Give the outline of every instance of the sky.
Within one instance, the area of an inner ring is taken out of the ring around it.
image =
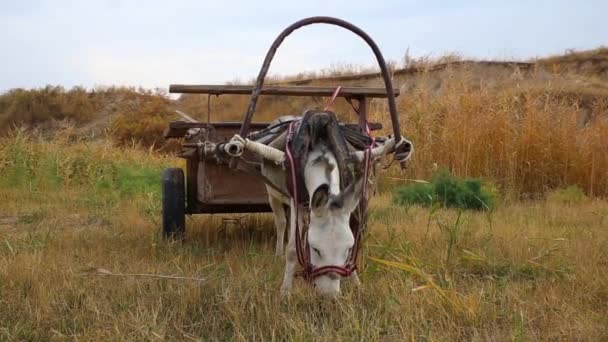
[[[392,0],[379,1],[351,0],[316,1],[258,0],[171,1],[99,0],[80,1],[74,0],[0,0],[0,91],[18,87],[42,87],[48,84],[91,87],[106,85],[119,85],[167,88],[170,83],[195,84],[217,84],[250,80],[256,76],[268,48],[274,39],[285,27],[302,18],[320,15],[337,17],[351,22],[366,31],[378,44],[386,59],[401,62],[407,49],[412,57],[437,56],[452,52],[478,59],[523,59],[562,53],[568,49],[585,50],[608,44],[608,0],[551,1],[489,0],[436,1]],[[303,27],[288,37],[277,53],[270,70],[271,74],[289,75],[344,64],[374,66],[373,54],[361,39],[342,28],[326,25]]]

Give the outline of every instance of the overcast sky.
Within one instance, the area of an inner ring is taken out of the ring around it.
[[[377,42],[387,59],[401,60],[407,48],[414,57],[430,54],[437,56],[447,52],[458,52],[468,57],[500,59],[525,58],[561,53],[570,48],[587,49],[608,44],[608,0],[552,1],[489,0],[437,1],[389,0],[385,1],[341,0],[333,1],[241,0],[186,1],[130,0],[81,1],[59,0],[0,0],[0,91],[15,87],[39,87],[48,84],[60,84],[65,86],[128,85],[151,87],[166,87],[171,83],[223,83],[237,79],[248,80],[256,75],[266,50],[279,32],[294,21],[308,16],[321,15],[335,16],[352,22],[368,32]],[[329,67],[333,64],[347,63],[373,65],[372,54],[359,38],[340,28],[326,25],[318,25],[299,30],[287,39],[277,55],[271,69],[273,74],[289,74]]]

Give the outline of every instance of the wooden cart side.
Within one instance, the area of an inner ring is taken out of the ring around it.
[[[190,214],[271,212],[264,184],[254,176],[239,170],[229,169],[225,164],[212,160],[202,160],[197,153],[186,153],[186,196],[187,200],[186,213]],[[213,135],[209,137],[210,141],[216,143],[226,142],[231,137],[239,131],[240,123],[212,123],[208,124],[213,128]],[[254,123],[255,129],[262,129],[268,126],[268,123]],[[184,128],[177,124],[178,129]]]

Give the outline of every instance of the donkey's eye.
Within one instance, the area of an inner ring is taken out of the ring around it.
[[[316,248],[312,247],[313,251],[319,256],[317,257],[321,257],[321,253],[320,250],[319,250]]]

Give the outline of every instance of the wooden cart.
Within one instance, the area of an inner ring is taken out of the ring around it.
[[[170,85],[170,93],[226,95],[252,95],[243,122],[197,122],[185,115],[186,120],[171,122],[165,133],[165,138],[180,138],[182,142],[182,150],[178,156],[186,159],[186,172],[179,168],[166,169],[162,177],[163,187],[163,229],[165,237],[183,237],[185,226],[185,214],[244,213],[270,212],[264,180],[259,178],[259,170],[225,154],[223,147],[236,133],[245,138],[268,129],[270,123],[252,122],[252,118],[258,97],[262,95],[323,97],[331,97],[336,87],[286,86],[264,86],[263,82],[274,54],[283,39],[297,28],[314,23],[324,23],[340,26],[356,33],[369,44],[377,59],[386,88],[343,87],[337,95],[356,103],[356,109],[359,114],[359,123],[350,125],[352,129],[364,130],[367,120],[368,98],[387,98],[394,132],[393,139],[400,141],[399,125],[394,98],[399,95],[399,90],[393,89],[387,66],[376,44],[361,30],[349,23],[335,18],[323,17],[315,17],[302,20],[290,26],[278,36],[267,55],[255,85]],[[260,158],[246,151],[244,155],[249,159]],[[409,146],[404,146],[401,153],[409,153]],[[382,128],[377,124],[371,124],[372,129]],[[390,151],[396,154],[401,151]]]

